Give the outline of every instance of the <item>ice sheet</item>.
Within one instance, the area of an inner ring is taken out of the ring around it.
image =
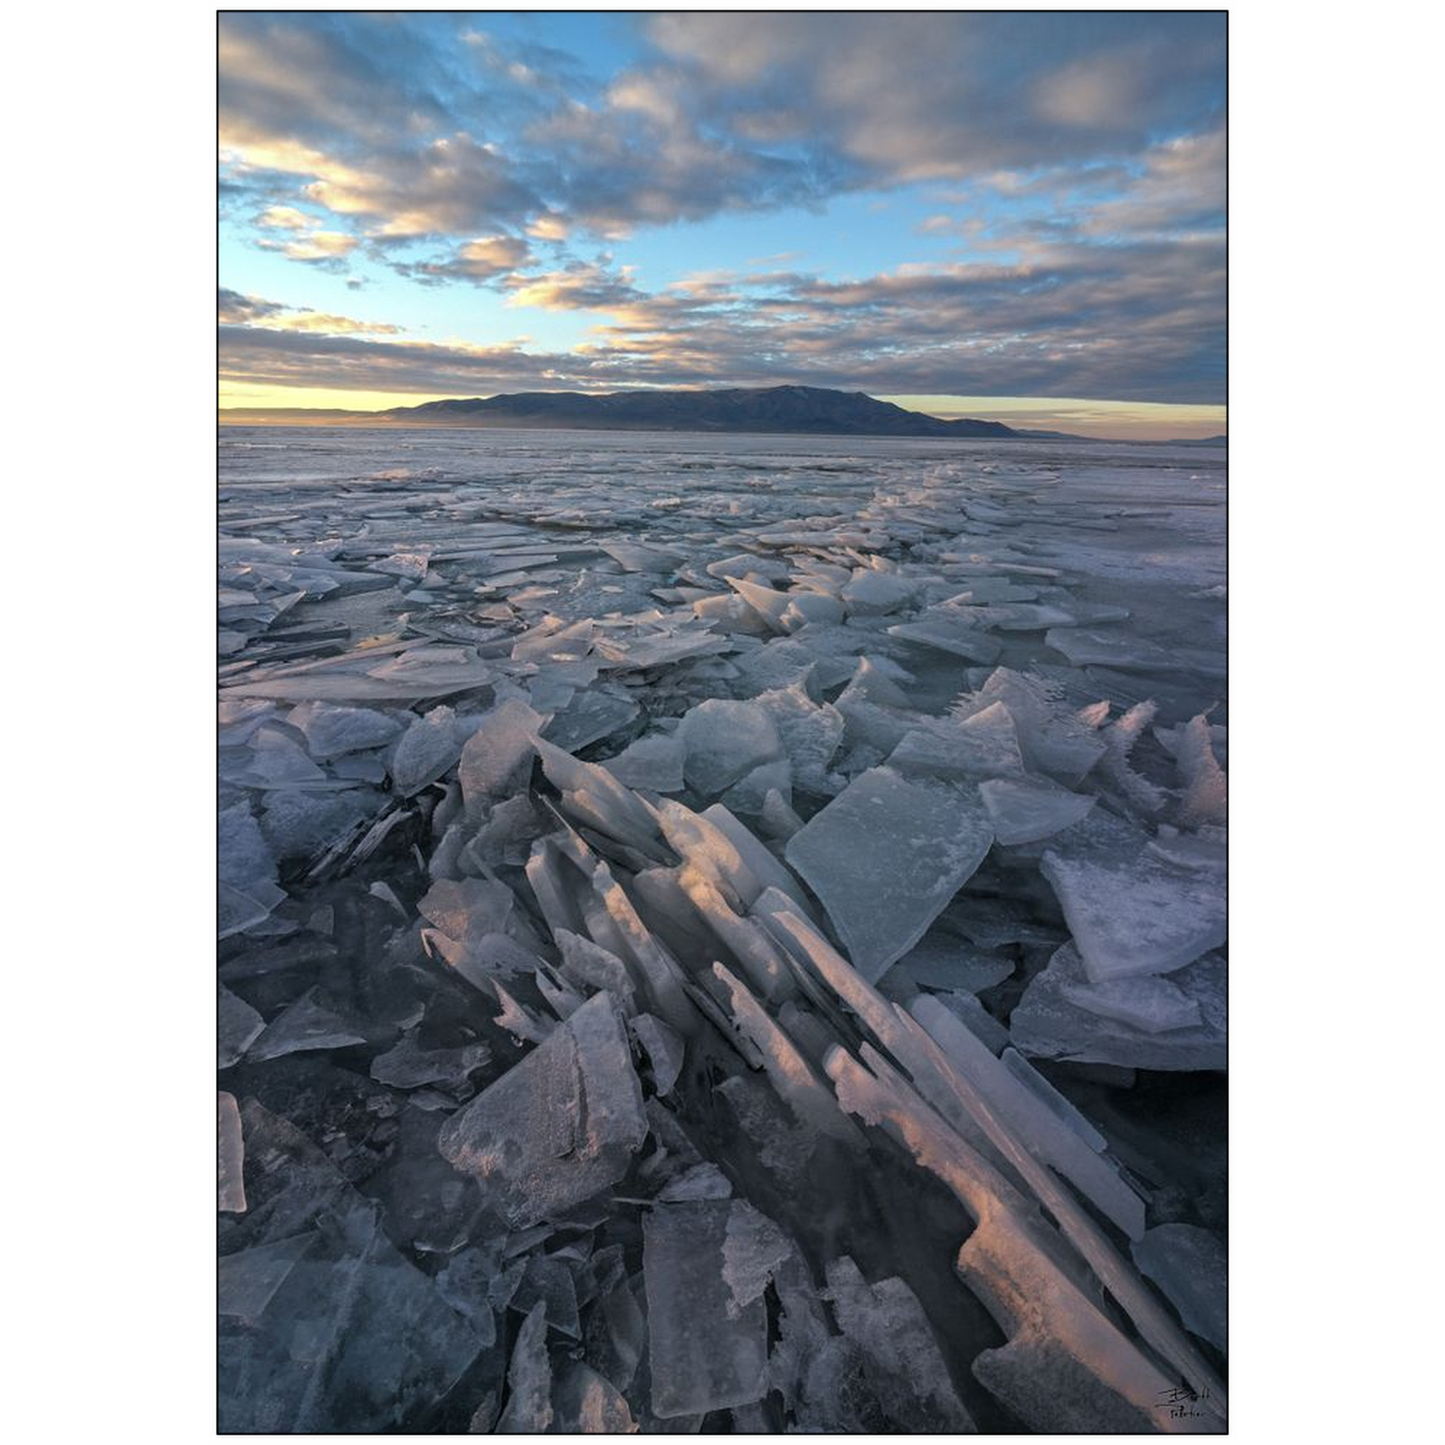
[[[221,1086],[235,1095],[246,1211],[220,1210],[223,1428],[253,1431],[712,1430],[831,1433],[1151,1427],[1158,1390],[1209,1376],[1166,1300],[1142,1283],[1119,1240],[1140,1230],[1140,1202],[1109,1152],[1117,1147],[1163,1217],[1221,1225],[1225,966],[1215,935],[1225,896],[1223,450],[1112,444],[421,430],[224,431],[219,545]],[[1187,1296],[1211,1271],[1138,1255],[1187,1326],[1219,1345]],[[1133,1069],[1197,1073],[1162,1086]]]

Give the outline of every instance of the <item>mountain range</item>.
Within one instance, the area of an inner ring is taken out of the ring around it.
[[[791,385],[766,388],[739,388],[703,391],[680,390],[632,391],[598,394],[567,392],[529,392],[481,398],[436,401],[379,413],[381,417],[404,423],[613,430],[671,430],[701,432],[798,433],[806,434],[1007,438],[1025,435],[1001,423],[977,420],[946,421],[904,409],[860,393]]]

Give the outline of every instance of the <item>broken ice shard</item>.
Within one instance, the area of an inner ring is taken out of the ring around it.
[[[981,782],[979,789],[999,842],[1006,845],[1033,842],[1051,836],[1081,819],[1094,805],[1093,797],[1074,793],[1044,780],[1007,779],[991,779]]]
[[[740,1306],[725,1276],[725,1249],[734,1212],[745,1208],[736,1200],[659,1204],[644,1217],[644,1267],[653,1412],[662,1420],[748,1404],[762,1398],[768,1389],[766,1307],[761,1296]]]
[[[817,894],[844,943],[855,969],[874,981],[917,942],[983,860],[993,841],[993,829],[977,792],[932,779],[909,779],[886,765],[864,772],[787,842],[786,859]]]
[[[250,1248],[223,1257],[218,1261],[217,1284],[219,1314],[247,1325],[256,1325],[268,1304],[296,1264],[318,1240],[314,1231],[303,1234]]]
[[[842,1332],[858,1350],[860,1371],[889,1427],[917,1433],[973,1433],[975,1424],[954,1389],[941,1350],[916,1295],[900,1278],[884,1278],[870,1285],[851,1258],[846,1255],[827,1264],[828,1298]]]
[[[888,627],[889,634],[902,640],[960,656],[980,664],[992,663],[999,655],[1001,646],[998,640],[970,626],[956,615],[944,609],[936,609],[911,622]]]
[[[400,734],[403,724],[398,718],[372,709],[338,706],[326,702],[311,701],[294,708],[286,719],[288,724],[304,733],[308,753],[320,762],[350,753],[385,746]]]
[[[511,698],[504,701],[482,716],[461,751],[458,776],[464,800],[470,807],[483,799],[506,797],[519,786],[535,755],[533,739],[545,718],[519,699]]]
[[[414,794],[449,770],[457,761],[463,744],[455,713],[450,707],[443,705],[432,709],[423,716],[416,717],[397,743],[391,766],[394,789],[403,796]]]
[[[828,768],[842,738],[845,725],[844,717],[830,704],[819,705],[813,702],[802,683],[795,684],[761,693],[754,701],[772,718],[791,766],[792,783],[803,790],[829,795],[836,789],[828,780]]]
[[[253,1328],[235,1320],[221,1331],[218,1427],[222,1433],[384,1433],[415,1423],[443,1397],[477,1356],[481,1343],[467,1322],[444,1303],[432,1281],[398,1252],[382,1232],[378,1210],[347,1189],[334,1207],[317,1217],[312,1246],[291,1266]]]
[[[887,972],[891,983],[906,980],[910,985],[979,993],[1009,977],[1016,969],[1015,961],[990,952],[974,949],[955,936],[943,931],[941,926],[926,935]]]
[[[1199,1023],[1154,1032],[1079,1006],[1065,991],[1090,985],[1076,948],[1068,944],[1054,954],[1048,966],[1032,980],[1009,1018],[1014,1044],[1025,1056],[1160,1070],[1220,1070],[1226,1065],[1226,963],[1218,953],[1210,953],[1168,976],[1165,981],[1199,1009]],[[1122,980],[1123,984],[1151,984],[1159,980],[1147,978]]]
[[[516,1433],[535,1434],[547,1432],[553,1417],[550,1399],[552,1376],[546,1341],[546,1304],[540,1300],[531,1309],[517,1335],[508,1372],[509,1397],[507,1406],[496,1427],[496,1433]]]
[[[671,1091],[683,1067],[685,1041],[665,1023],[649,1014],[643,1013],[629,1020],[628,1028],[647,1055],[657,1093],[661,1097],[666,1097]]]
[[[575,696],[543,729],[544,736],[559,747],[575,752],[618,732],[639,715],[638,704],[629,697],[620,697],[598,689],[590,689]]]
[[[636,741],[616,756],[602,764],[623,786],[658,793],[679,792],[683,786],[685,749],[676,737],[662,733],[655,733]]]
[[[1044,637],[1047,645],[1061,653],[1077,666],[1100,666],[1129,671],[1166,672],[1185,672],[1207,677],[1222,677],[1225,670],[1223,655],[1197,649],[1161,646],[1147,639],[1121,631],[1094,631],[1081,628],[1052,628]]]
[[[997,702],[1003,702],[1014,724],[1025,762],[1032,768],[1045,772],[1068,784],[1076,784],[1107,750],[1094,731],[1070,713],[1062,701],[1057,689],[1039,677],[1002,667],[995,669],[972,699],[961,699],[955,709],[955,716],[972,715]]]
[[[1201,1024],[1199,1005],[1168,978],[1154,975],[1144,975],[1099,983],[1063,984],[1061,993],[1068,1002],[1100,1017],[1115,1020],[1147,1033],[1160,1033]]]
[[[723,1248],[723,1278],[733,1298],[728,1312],[734,1315],[761,1298],[778,1268],[793,1254],[795,1247],[776,1224],[742,1199],[734,1202],[729,1212]]]
[[[388,575],[392,575],[409,582],[420,582],[425,576],[428,568],[429,556],[427,550],[395,554],[375,560],[370,565],[370,570]]]
[[[262,1016],[223,985],[218,985],[218,1069],[233,1067],[244,1055],[247,1049],[266,1026]]]
[[[269,1024],[249,1050],[249,1057],[257,1062],[299,1052],[342,1048],[366,1042],[364,1031],[332,1005],[320,988],[312,988],[289,1006]]]
[[[1207,1230],[1183,1223],[1167,1223],[1151,1229],[1131,1247],[1134,1259],[1142,1272],[1160,1287],[1178,1312],[1186,1328],[1222,1351],[1227,1348],[1227,1261],[1225,1249],[1217,1237]]]
[[[934,996],[918,996],[909,1009],[945,1053],[950,1064],[969,1080],[1001,1129],[1005,1129],[1033,1155],[1065,1176],[1130,1238],[1142,1237],[1145,1223],[1145,1203],[1092,1147],[1026,1088],[998,1058]]]
[[[782,744],[771,716],[755,703],[709,699],[687,711],[677,735],[685,750],[684,773],[689,784],[712,798],[761,764],[782,755]]]
[[[434,1084],[450,1087],[459,1087],[470,1074],[488,1061],[491,1049],[484,1043],[468,1044],[453,1048],[425,1049],[419,1045],[415,1032],[408,1032],[391,1050],[377,1056],[371,1063],[371,1078],[395,1088],[412,1089]]]
[[[1095,850],[1081,848],[1045,852],[1040,869],[1056,893],[1089,978],[1098,983],[1142,974],[1168,973],[1193,961],[1225,941],[1227,913],[1224,893],[1213,876],[1173,868],[1144,847]]]
[[[242,801],[222,810],[218,817],[218,936],[222,939],[261,923],[287,896],[278,886],[276,860],[247,803]]]
[[[840,595],[849,612],[858,615],[879,615],[895,612],[911,601],[918,586],[890,573],[856,568],[851,580],[844,587]]]
[[[635,1433],[639,1429],[625,1398],[610,1380],[586,1364],[578,1362],[571,1365],[553,1390],[556,1433],[607,1434]]]
[[[964,719],[918,719],[927,725],[905,732],[889,757],[889,765],[905,772],[957,778],[993,778],[1023,774],[1023,763],[1016,731],[1008,710],[1001,704],[993,704]]]
[[[581,1203],[620,1180],[647,1133],[641,1093],[616,1001],[600,992],[575,1012],[540,1045],[444,1124],[438,1143],[443,1156],[457,1168],[474,1175],[514,1228],[526,1227]]]

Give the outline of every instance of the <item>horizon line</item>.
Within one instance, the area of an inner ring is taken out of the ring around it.
[[[871,393],[860,388],[822,387],[805,383],[777,383],[770,386],[707,385],[627,386],[588,391],[572,386],[463,394],[400,393],[355,389],[293,387],[255,388],[261,395],[238,394],[223,382],[217,407],[218,421],[228,425],[228,417],[264,425],[260,418],[285,414],[299,424],[328,415],[352,426],[434,402],[484,400],[517,395],[571,395],[581,397],[683,393],[751,392],[798,389],[864,396],[934,420],[1001,422],[1019,431],[1048,432],[1092,441],[1201,441],[1227,436],[1227,406],[1222,403],[1186,403],[1062,397],[965,395],[954,393]]]

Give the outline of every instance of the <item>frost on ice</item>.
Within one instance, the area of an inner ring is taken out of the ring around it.
[[[1224,1424],[1227,709],[1223,660],[1222,452],[1084,444],[426,433],[232,431],[223,436],[219,561],[218,1198],[221,1428],[233,1432],[943,1433],[1222,1431]],[[1158,1402],[1183,1389],[1194,1409],[1176,1417]]]

